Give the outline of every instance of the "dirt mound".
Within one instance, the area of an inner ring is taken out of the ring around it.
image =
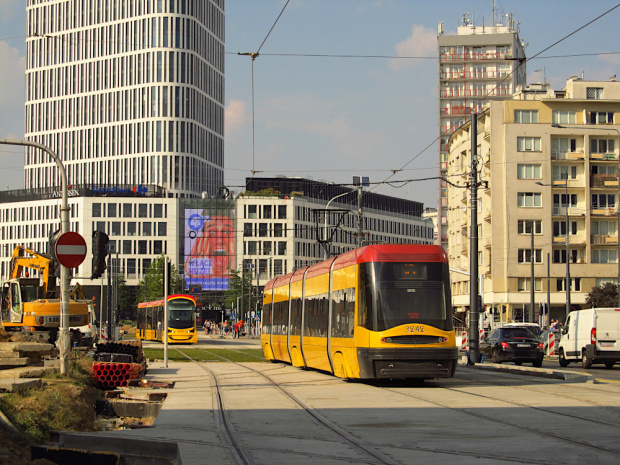
[[[27,331],[18,331],[9,338],[8,340],[12,342],[36,342],[45,343],[49,342],[49,338],[47,334],[43,334],[35,332]]]

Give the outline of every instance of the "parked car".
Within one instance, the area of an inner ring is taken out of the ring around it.
[[[593,363],[604,363],[607,368],[612,368],[616,362],[620,361],[620,311],[616,308],[593,308],[570,312],[565,325],[562,329],[562,334],[558,348],[559,366],[566,367],[571,361],[581,361],[583,368],[590,368]]]
[[[502,326],[503,327],[515,327],[524,328],[531,332],[537,337],[540,337],[543,331],[539,324],[535,323],[530,323],[524,322],[520,323],[516,322],[514,323],[507,323]]]
[[[534,367],[541,367],[544,357],[543,342],[528,329],[521,327],[503,327],[493,330],[487,337],[480,341],[480,352],[495,363],[510,362],[520,365],[525,362],[532,363]]]

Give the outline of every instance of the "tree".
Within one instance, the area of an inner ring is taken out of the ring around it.
[[[139,282],[136,298],[137,302],[151,301],[163,298],[164,294],[164,288],[163,284],[164,274],[164,266],[169,259],[163,254],[154,260],[146,271],[144,279]],[[183,289],[183,281],[176,269],[172,264],[170,275],[170,285],[169,294],[181,293]]]
[[[616,307],[618,302],[618,292],[617,285],[613,283],[607,282],[600,286],[594,287],[592,289],[588,294],[584,308],[614,307]]]
[[[242,293],[242,281],[240,271],[235,270],[231,270],[230,273],[229,286],[225,293],[225,307],[232,308],[237,306],[237,298],[241,297]],[[243,306],[246,311],[248,310],[248,296],[253,288],[251,278],[251,273],[248,272],[243,274],[243,286],[244,304]],[[252,301],[255,302],[257,298],[251,297]]]
[[[137,307],[135,304],[135,299],[131,288],[126,285],[126,280],[123,272],[122,271],[117,275],[118,295],[118,303],[120,311],[120,319],[136,319]]]

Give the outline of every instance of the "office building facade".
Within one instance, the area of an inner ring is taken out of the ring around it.
[[[165,187],[167,197],[199,197],[203,191],[213,195],[223,183],[224,149],[224,0],[128,1],[79,0],[68,2],[44,0],[27,0],[26,139],[41,143],[56,152],[65,165],[69,183],[74,186],[151,184]],[[59,187],[59,176],[56,166],[45,152],[29,148],[26,154],[24,183],[26,189]]]

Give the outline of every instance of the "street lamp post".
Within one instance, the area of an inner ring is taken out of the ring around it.
[[[325,242],[324,249],[324,260],[327,260],[329,258],[329,254],[330,244],[327,242]],[[349,192],[344,192],[344,193],[337,195],[329,200],[326,206],[326,210],[328,210],[330,205],[332,201],[340,197],[341,197],[351,193]],[[328,220],[328,215],[327,211],[325,212],[324,227],[324,240],[326,236],[327,238]]]
[[[616,132],[617,138],[618,159],[619,163],[617,176],[618,180],[618,198],[616,202],[617,228],[617,261],[618,267],[616,288],[617,287],[618,306],[620,307],[620,130],[608,127],[594,127],[590,126],[586,127],[570,126],[564,126],[560,124],[552,124],[551,126],[555,128],[562,129],[592,130],[611,131]],[[567,177],[568,179],[568,172]],[[568,309],[567,314],[568,316]]]
[[[60,270],[61,275],[60,286],[60,308],[61,312],[60,319],[60,324],[58,336],[58,343],[60,355],[60,373],[67,376],[69,369],[69,353],[70,349],[69,322],[69,294],[70,280],[69,269],[62,264]],[[69,231],[69,210],[67,198],[68,198],[68,186],[66,170],[62,161],[56,153],[46,146],[32,141],[27,141],[0,139],[0,144],[23,146],[37,148],[45,152],[52,157],[59,171],[61,182],[62,195],[60,212],[61,228],[61,233],[65,233]]]

